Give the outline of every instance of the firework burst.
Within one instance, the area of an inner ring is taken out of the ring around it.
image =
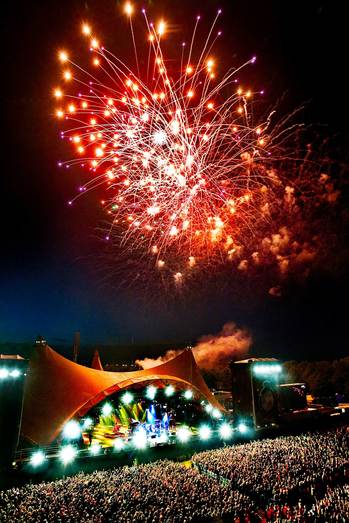
[[[89,171],[89,179],[79,190],[79,194],[94,190],[99,195],[109,223],[105,239],[120,246],[124,252],[178,284],[191,275],[213,265],[232,263],[240,270],[245,270],[249,263],[260,264],[266,250],[270,253],[275,242],[283,245],[291,238],[288,229],[276,229],[277,237],[270,232],[276,209],[293,207],[299,180],[291,180],[275,170],[275,163],[287,158],[283,145],[295,128],[287,120],[272,125],[272,113],[255,125],[252,116],[252,100],[263,93],[238,85],[237,73],[255,62],[254,56],[239,68],[231,68],[223,75],[217,74],[217,60],[213,54],[213,45],[221,33],[216,29],[219,11],[202,46],[196,46],[200,17],[196,19],[192,37],[188,45],[181,43],[177,61],[170,60],[165,52],[167,26],[164,19],[153,25],[144,10],[146,67],[138,58],[132,22],[133,6],[127,3],[124,14],[129,18],[135,57],[135,70],[104,47],[89,25],[82,25],[83,36],[87,38],[91,67],[86,71],[65,51],[59,51],[59,59],[63,66],[61,86],[55,88],[54,95],[57,101],[56,116],[64,122],[65,130],[60,134],[72,144],[76,158],[65,163],[69,165],[77,163]]]

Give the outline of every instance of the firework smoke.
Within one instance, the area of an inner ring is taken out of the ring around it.
[[[230,322],[225,324],[220,332],[215,335],[206,335],[200,338],[197,343],[192,349],[197,363],[200,368],[206,371],[217,371],[225,368],[229,362],[243,357],[247,354],[252,342],[252,337],[249,332],[245,329],[237,327],[235,323]],[[146,358],[142,360],[137,360],[136,363],[145,369],[159,365],[175,357],[181,350],[172,349],[168,351],[162,356],[156,359]]]

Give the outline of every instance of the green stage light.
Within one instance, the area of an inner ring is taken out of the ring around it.
[[[94,456],[100,454],[101,450],[101,445],[100,447],[99,443],[95,442],[89,448],[89,452]]]
[[[119,438],[118,438],[115,440],[113,445],[115,450],[118,451],[122,450],[124,447],[124,442]]]
[[[198,429],[200,439],[203,440],[208,440],[211,436],[212,432],[211,428],[207,425],[203,425]]]
[[[216,408],[215,407],[212,411],[212,416],[217,419],[221,417],[221,412]]]
[[[63,447],[62,447],[59,452],[59,457],[62,463],[65,465],[73,461],[75,458],[77,454],[77,450],[71,445],[67,445]]]
[[[12,378],[18,378],[21,374],[21,372],[17,369],[12,370],[10,373],[9,373]]]
[[[211,413],[213,409],[212,405],[209,403],[207,405],[206,403],[205,409],[207,413]]]
[[[157,388],[155,386],[151,385],[147,387],[146,392],[146,397],[151,400],[154,400],[155,397],[157,392]]]
[[[73,440],[80,438],[81,434],[81,428],[79,424],[76,420],[71,420],[66,423],[66,424],[63,429],[63,434],[64,438],[68,439]]]
[[[121,399],[122,399],[122,402],[127,405],[131,403],[133,400],[133,394],[128,391],[124,393]]]
[[[0,368],[0,379],[6,379],[8,377],[9,373],[9,371],[8,370],[4,368]]]
[[[248,431],[248,427],[244,422],[240,422],[237,427],[238,431],[242,434],[246,434]]]
[[[168,443],[168,435],[164,432],[162,433],[158,436],[157,441],[160,444],[164,444]]]
[[[184,426],[185,427],[180,427],[177,431],[176,435],[177,437],[180,442],[184,443],[188,441],[192,435],[191,430],[190,432],[189,428]]]
[[[282,372],[282,366],[279,364],[255,364],[253,367],[253,371],[255,375],[259,376],[276,376]]]
[[[134,446],[138,449],[142,449],[146,448],[147,444],[147,435],[145,430],[141,428],[137,430],[134,434],[132,439]]]
[[[193,398],[193,394],[192,390],[188,389],[184,392],[184,398],[188,400],[192,399]]]
[[[91,427],[93,423],[93,422],[92,418],[88,418],[90,417],[86,418],[85,419],[83,423],[83,429],[86,429],[84,430],[91,428]]]
[[[30,462],[31,466],[35,468],[43,464],[46,459],[46,457],[43,451],[39,450],[37,450],[31,455]]]
[[[168,397],[172,396],[174,394],[175,390],[173,386],[171,385],[167,385],[165,389],[165,395]]]
[[[223,423],[219,428],[219,433],[222,439],[229,439],[232,435],[232,430],[231,426],[227,423]]]
[[[109,403],[105,403],[102,407],[102,415],[104,416],[108,416],[113,412],[113,408],[111,404]]]

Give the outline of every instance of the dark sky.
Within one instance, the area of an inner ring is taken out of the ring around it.
[[[48,0],[44,2],[5,2],[1,9],[4,42],[2,46],[3,64],[3,127],[5,140],[2,144],[1,206],[2,244],[0,263],[0,341],[31,341],[41,332],[53,346],[60,339],[70,341],[75,330],[81,330],[82,343],[180,343],[193,341],[203,334],[218,332],[226,321],[234,321],[250,330],[255,340],[254,351],[261,354],[276,354],[283,357],[332,357],[348,354],[347,325],[348,271],[315,273],[306,284],[291,286],[283,297],[277,300],[266,293],[254,292],[259,282],[246,283],[246,292],[210,288],[196,297],[195,293],[169,300],[164,295],[140,299],[138,290],[123,292],[103,277],[102,248],[95,229],[101,219],[94,197],[82,199],[74,208],[68,208],[66,202],[74,194],[82,172],[60,172],[56,161],[69,158],[70,150],[58,140],[59,129],[52,115],[53,104],[50,94],[58,75],[56,52],[61,46],[76,49],[80,45],[78,36],[81,20],[88,20],[106,40],[108,47],[125,51],[119,35],[126,35],[130,54],[132,42],[127,32],[119,3],[112,0],[72,1]],[[323,133],[337,137],[338,148],[344,152],[348,144],[347,47],[347,19],[343,2],[293,1],[187,1],[154,1],[136,4],[177,23],[180,30],[184,30],[199,11],[206,18],[213,16],[219,6],[225,13],[220,23],[224,34],[220,49],[224,61],[239,64],[256,54],[258,59],[254,74],[257,82],[265,87],[270,103],[287,91],[288,102],[292,108],[308,100],[308,107],[302,116],[307,123],[323,124]]]

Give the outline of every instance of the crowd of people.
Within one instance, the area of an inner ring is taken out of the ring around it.
[[[0,492],[0,521],[4,523],[22,522],[29,523],[84,523],[125,522],[176,523],[215,521],[227,521],[237,523],[262,522],[312,522],[349,521],[349,434],[344,428],[326,432],[261,440],[198,453],[192,457],[191,467],[165,460],[143,465],[123,467],[87,474],[81,473],[74,476],[48,483],[32,484]]]
[[[260,521],[264,523],[271,522],[289,522],[293,521],[309,523],[314,522],[322,523],[335,522],[343,523],[349,521],[349,485],[345,484],[335,487],[327,487],[323,497],[318,500],[315,496],[310,503],[306,504],[299,501],[296,505],[292,506],[286,503],[282,505],[271,503],[264,508],[259,510]]]
[[[186,468],[181,464],[168,461],[159,461],[155,463],[115,469],[111,471],[98,471],[91,474],[81,474],[65,479],[53,482],[16,488],[0,493],[0,521],[6,523],[21,522],[26,523],[111,522],[126,523],[137,522],[174,522],[183,523],[191,521],[208,521],[226,514],[232,514],[236,517],[242,516],[244,511],[248,509],[250,502],[248,497],[223,485],[214,478],[204,474],[193,468]]]
[[[202,472],[208,472],[230,482],[231,487],[247,494],[257,501],[259,505],[263,505],[271,499],[279,503],[294,503],[300,498],[304,501],[315,496],[321,497],[324,493],[328,484],[332,484],[347,475],[349,481],[349,434],[345,428],[340,428],[321,433],[315,433],[296,436],[288,436],[252,442],[199,453],[193,457],[193,464]]]

